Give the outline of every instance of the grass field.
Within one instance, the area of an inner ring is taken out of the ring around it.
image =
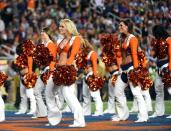
[[[165,113],[167,114],[171,114],[171,100],[167,101],[165,101],[165,106],[166,110]],[[16,111],[17,110],[13,105],[13,104],[6,103],[6,110],[9,111]],[[129,109],[130,109],[132,105],[132,101],[128,101],[128,105]],[[93,110],[92,109],[93,113],[95,109],[94,102],[92,102],[92,106]],[[107,106],[107,102],[104,102],[104,108],[105,110]],[[155,101],[153,101],[153,111],[154,109]]]

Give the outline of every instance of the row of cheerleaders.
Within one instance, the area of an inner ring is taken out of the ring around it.
[[[74,115],[74,123],[68,127],[85,127],[86,125],[84,115],[91,115],[91,95],[95,102],[96,110],[95,115],[102,115],[103,111],[102,106],[102,102],[100,94],[100,90],[104,84],[104,78],[99,75],[97,71],[98,59],[97,53],[93,49],[92,45],[75,31],[70,32],[69,26],[75,29],[74,24],[71,20],[65,19],[61,21],[59,29],[61,33],[64,37],[55,43],[51,40],[48,34],[45,30],[41,32],[41,37],[42,43],[35,46],[35,44],[30,40],[25,41],[19,48],[20,52],[14,63],[16,68],[20,70],[21,82],[20,90],[26,90],[26,94],[30,99],[30,113],[37,117],[48,117],[48,125],[55,125],[59,124],[62,118],[62,114],[61,110],[65,101]],[[113,116],[112,120],[114,121],[127,120],[129,116],[129,110],[128,110],[126,97],[124,92],[125,88],[129,85],[133,95],[137,102],[138,109],[139,111],[136,122],[147,122],[149,118],[148,115],[148,111],[142,92],[148,90],[154,84],[150,77],[147,66],[147,60],[144,52],[138,45],[138,39],[127,30],[124,37],[111,34],[103,34],[100,36],[100,40],[102,48],[101,58],[111,75],[109,80],[113,89],[112,93],[115,97],[116,103],[116,115]],[[152,41],[152,46],[158,61],[157,66],[160,71],[159,76],[161,83],[164,83],[165,88],[167,86],[170,94],[171,76],[170,72],[171,68],[170,59],[171,45],[171,37],[166,39],[156,39]],[[75,87],[78,76],[77,75],[78,69],[84,69],[86,76],[83,85],[83,105],[81,105],[73,91]],[[33,63],[35,63],[40,69],[40,75],[38,75],[32,71]],[[2,85],[8,77],[4,73],[0,73],[0,84]],[[0,102],[0,114],[4,114],[4,103]],[[162,115],[161,107],[158,112],[159,105],[156,109],[155,115],[158,116]],[[120,22],[120,30],[123,30],[124,26],[128,26],[125,22]],[[20,112],[26,113],[27,108],[24,106],[20,108]],[[42,97],[42,91],[45,90],[45,104]],[[5,115],[1,116],[0,121],[5,120]],[[21,94],[21,104],[23,98]]]

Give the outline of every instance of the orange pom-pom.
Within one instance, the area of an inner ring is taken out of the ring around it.
[[[62,85],[69,86],[73,84],[74,83],[75,83],[77,76],[77,72],[74,66],[72,65],[64,65],[60,66],[57,66],[56,69],[53,74],[53,80],[55,84],[59,86]]]
[[[37,79],[37,75],[35,73],[29,74],[28,73],[24,75],[23,80],[23,86],[24,84],[27,89],[32,88],[35,86]]]
[[[146,90],[148,89],[152,86],[153,82],[151,78],[150,77],[150,73],[149,75],[148,69],[139,67],[139,68],[134,69],[130,71],[128,75],[128,79],[131,81],[134,86],[136,86],[140,85],[140,86],[142,90]]]
[[[53,58],[50,54],[49,49],[42,44],[38,44],[36,47],[36,49],[33,55],[33,59],[37,66],[38,65],[40,67],[48,66],[53,59]]]
[[[162,82],[164,83],[164,87],[169,88],[171,87],[171,72],[167,69],[169,68],[165,68],[163,72],[162,70],[162,75],[163,73],[162,78]]]
[[[36,49],[34,44],[33,41],[29,40],[26,40],[23,45],[22,47],[23,49],[23,53],[27,56],[32,56],[34,52]]]
[[[139,79],[138,78],[138,72],[141,70],[137,69],[134,69],[130,71],[128,75],[129,82],[130,80],[134,86],[138,86]]]
[[[155,57],[156,55],[158,59],[162,59],[166,57],[168,54],[168,45],[167,41],[162,39],[158,40],[157,39],[153,39],[151,43],[151,45],[153,49],[155,52]]]
[[[143,51],[138,51],[138,56],[139,66],[142,67],[143,67],[144,64],[146,59],[145,56],[145,52]]]
[[[5,73],[1,72],[0,73],[0,86],[2,86],[4,84],[8,77]]]
[[[101,58],[102,56],[102,61],[104,62],[106,66],[110,66],[116,59],[116,53],[120,48],[120,44],[117,36],[116,35],[114,36],[110,34],[102,34],[101,37],[100,42],[101,40],[102,49],[102,53]]]
[[[14,64],[16,64],[18,68],[23,69],[27,67],[28,66],[28,62],[27,57],[25,54],[23,54],[19,55],[16,59],[16,63]]]
[[[98,76],[90,75],[87,79],[86,81],[88,86],[90,87],[88,88],[92,91],[97,91],[97,90],[102,88],[104,84],[105,81],[104,78]]]
[[[76,57],[76,64],[78,69],[85,69],[86,67],[87,62],[86,57],[87,55],[84,53],[82,52],[85,50],[81,50],[83,51],[80,51]]]
[[[47,84],[47,80],[48,80],[51,74],[53,74],[53,71],[47,70],[42,74],[41,75],[40,77],[44,84]]]

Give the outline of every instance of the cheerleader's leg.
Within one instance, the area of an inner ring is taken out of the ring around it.
[[[164,86],[160,76],[157,74],[156,78],[154,82],[155,89],[156,95],[156,96],[155,111],[153,115],[149,117],[154,118],[158,116],[163,116],[165,112],[164,96]]]
[[[127,83],[123,82],[121,78],[121,75],[119,75],[116,81],[114,89],[114,95],[116,98],[116,107],[117,115],[115,116],[113,116],[112,121],[117,121],[124,120],[128,119],[129,115],[129,112],[127,104],[127,100],[125,94],[125,92],[124,91],[127,86]]]
[[[77,98],[77,85],[75,84],[76,85],[71,87],[71,91],[73,92],[73,95],[74,93]],[[63,111],[64,112],[71,112],[71,110],[67,104]]]
[[[134,98],[133,97],[133,102],[132,107],[130,111],[131,112],[138,112],[138,104],[136,99]]]
[[[115,113],[115,102],[114,89],[113,85],[111,84],[111,80],[109,80],[108,85],[108,98],[107,109],[103,112],[106,113]]]
[[[96,106],[95,110],[96,109],[94,114],[92,115],[95,116],[103,115],[103,104],[100,94],[100,90],[96,90],[98,91],[90,91],[90,93],[92,97],[95,102],[95,108]]]
[[[33,88],[29,88],[31,89],[26,89],[26,94],[30,101],[30,112],[26,113],[29,114],[34,114],[35,116],[36,110],[36,100],[34,95],[34,91]]]
[[[40,77],[41,76],[39,76],[35,85],[34,90],[34,94],[36,101],[36,108],[37,106],[36,111],[36,116],[40,117],[44,117],[47,116],[47,108],[43,100],[42,93],[45,87],[45,86]]]
[[[59,109],[59,110],[63,111],[63,110],[65,106],[64,100],[65,101],[63,96],[62,93],[62,87],[64,86],[55,86],[53,92],[55,93],[54,96],[55,94],[56,103]]]
[[[91,98],[90,91],[87,84],[86,85],[85,80],[83,80],[83,111],[84,115],[91,115]]]
[[[54,91],[54,85],[53,80],[51,75],[49,79],[47,82],[47,84],[45,88],[45,96],[48,112],[48,120],[50,125],[56,125],[60,123],[62,116],[62,114],[57,105],[55,95],[53,91]]]
[[[0,93],[0,122],[4,121],[5,119],[5,105],[1,95]]]
[[[62,93],[66,102],[70,108],[71,110],[74,114],[74,121],[72,125],[69,126],[71,127],[85,127],[85,121],[84,117],[83,110],[80,103],[75,95],[72,91],[73,86],[75,86],[75,84],[70,85],[72,86],[63,86],[62,89]]]
[[[22,83],[20,79],[20,94],[21,100],[20,104],[19,111],[14,114],[23,114],[27,112],[28,107],[28,103],[26,93],[26,89],[24,85]]]
[[[147,111],[149,112],[153,110],[152,107],[152,102],[151,97],[149,92],[149,88],[148,90],[142,90],[142,94],[144,98],[146,103]]]
[[[168,92],[171,96],[171,87],[168,88]],[[170,115],[165,118],[171,118],[171,115]]]
[[[135,97],[136,100],[137,98],[139,112],[138,116],[138,120],[134,122],[147,122],[148,118],[148,114],[146,104],[141,92],[141,87],[139,86],[134,87],[136,86],[132,86],[134,85],[130,82],[129,81],[130,88],[132,92],[134,97]]]

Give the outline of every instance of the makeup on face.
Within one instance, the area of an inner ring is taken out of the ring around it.
[[[119,29],[121,33],[126,32],[127,28],[126,30],[126,26],[122,21],[119,25]]]

